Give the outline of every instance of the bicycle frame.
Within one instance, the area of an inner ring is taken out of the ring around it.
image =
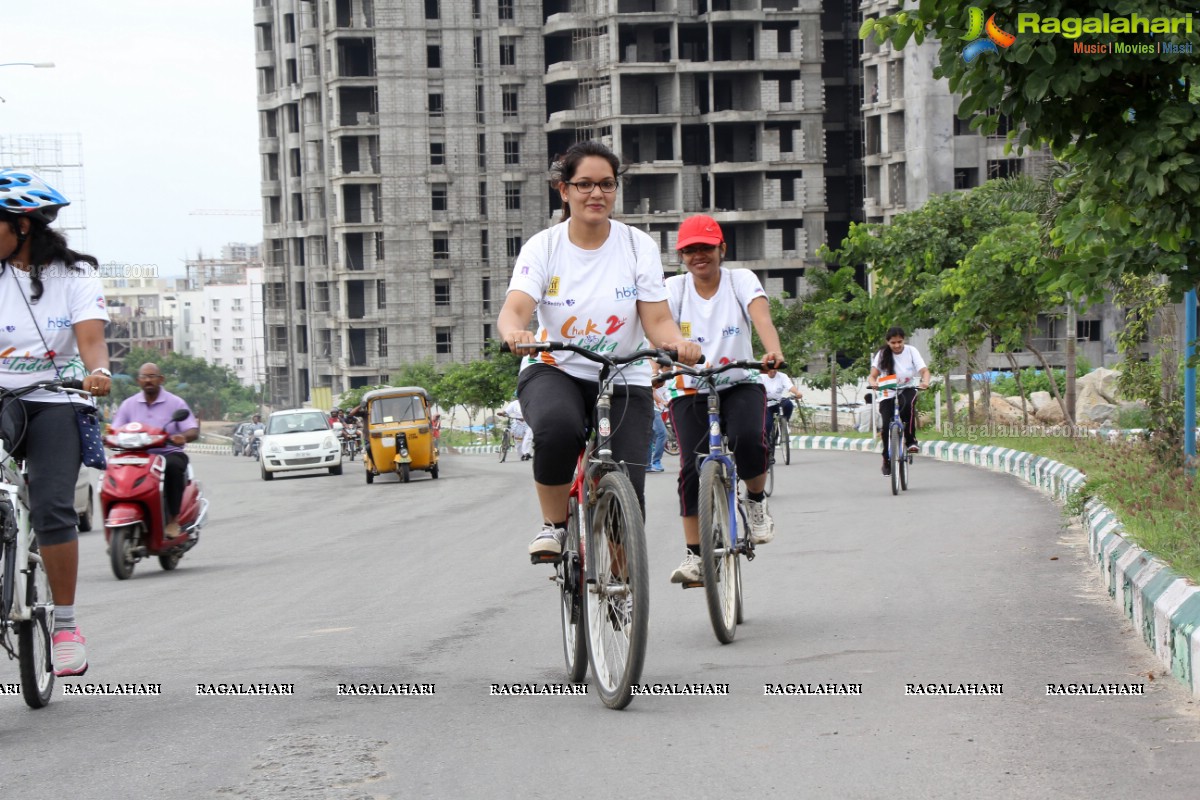
[[[704,465],[711,461],[716,461],[720,463],[728,480],[727,504],[729,517],[728,521],[730,536],[727,546],[731,551],[744,554],[750,561],[754,558],[753,547],[747,535],[739,541],[738,516],[744,516],[737,495],[738,477],[735,461],[726,449],[724,435],[720,422],[720,408],[719,393],[710,387],[707,402],[709,429],[709,453],[697,463],[697,475],[702,472]]]

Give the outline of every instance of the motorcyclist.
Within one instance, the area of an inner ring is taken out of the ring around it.
[[[114,428],[133,422],[164,429],[169,433],[167,444],[160,448],[154,448],[149,451],[163,455],[166,463],[164,471],[164,496],[168,517],[165,533],[170,539],[180,536],[181,530],[177,520],[185,484],[188,458],[183,451],[185,443],[197,440],[199,433],[199,424],[187,403],[181,398],[163,388],[164,377],[156,364],[147,362],[141,366],[136,379],[143,392],[124,400],[111,421]],[[180,409],[188,410],[188,417],[178,423],[171,422],[172,413]]]
[[[245,438],[244,451],[244,455],[251,456],[257,456],[258,439],[256,433],[265,429],[261,415],[256,413],[252,417],[251,424]]]

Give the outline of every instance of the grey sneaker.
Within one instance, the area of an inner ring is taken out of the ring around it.
[[[767,510],[765,501],[757,502],[747,498],[746,504],[749,520],[751,542],[756,545],[770,542],[774,537],[774,522]]]
[[[689,551],[680,565],[672,574],[670,580],[671,583],[698,583],[702,582],[701,570],[701,560],[699,556]]]
[[[546,524],[534,539],[529,543],[529,552],[531,556],[544,557],[560,556],[562,552],[562,546],[566,536],[566,530]]]

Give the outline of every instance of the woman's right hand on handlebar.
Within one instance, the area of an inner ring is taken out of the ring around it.
[[[524,344],[532,344],[536,343],[534,333],[526,329],[519,329],[506,333],[503,340],[510,350],[519,355],[527,353],[526,348],[520,348],[519,345]]]
[[[678,361],[689,366],[693,366],[699,361],[702,356],[702,347],[698,343],[686,341],[673,342],[662,345],[661,349],[668,350],[672,350],[676,352]]]

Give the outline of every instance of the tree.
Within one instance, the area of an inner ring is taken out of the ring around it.
[[[939,62],[933,76],[947,78],[950,90],[963,96],[957,115],[990,133],[1004,116],[1019,124],[1010,135],[1017,149],[1044,144],[1078,173],[1078,193],[1067,203],[1070,213],[1055,226],[1055,240],[1067,249],[1064,258],[1047,265],[1046,281],[1078,298],[1099,299],[1121,274],[1164,274],[1175,298],[1195,285],[1200,223],[1200,62],[1193,55],[1148,57],[1140,52],[1113,53],[1114,42],[1182,44],[1186,34],[1087,34],[1086,42],[1110,44],[1110,52],[1098,57],[1071,53],[1072,37],[1015,26],[1019,14],[1050,18],[1127,17],[1135,12],[1144,19],[1177,16],[1188,6],[1164,0],[992,0],[987,5],[1001,27],[1017,34],[1010,46],[967,63],[962,56],[964,35],[982,13],[970,0],[920,0],[916,8],[864,22],[860,35],[889,41],[897,49],[931,35],[940,40]]]
[[[135,378],[144,363],[156,363],[164,379],[164,389],[182,397],[199,417],[205,419],[216,420],[245,417],[252,413],[257,407],[256,395],[252,389],[242,385],[233,371],[226,367],[218,367],[202,359],[172,352],[165,355],[158,352],[142,348],[132,348],[125,359],[125,377],[114,376],[114,384],[126,398],[140,391]]]

